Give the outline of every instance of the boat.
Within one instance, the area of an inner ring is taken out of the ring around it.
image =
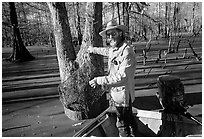
[[[133,107],[133,113],[135,117],[136,121],[138,125],[138,137],[187,137],[198,136],[202,136],[202,124],[192,119],[190,119],[182,115],[178,114],[169,114],[165,113],[161,110],[154,111],[146,110],[141,110]],[[118,131],[116,126],[115,124],[116,120],[114,117],[114,115],[116,111],[115,107],[111,106],[110,107],[105,110],[105,111],[95,118],[93,119],[84,127],[75,134],[74,137],[119,137]]]
[[[201,117],[196,117],[191,115],[186,107],[184,99],[184,85],[178,77],[170,75],[163,75],[159,76],[157,84],[158,84],[158,91],[156,95],[163,109],[155,111],[147,110],[143,110],[132,107],[133,114],[138,127],[136,136],[141,137],[174,137],[197,136],[202,136],[202,123],[197,119]],[[73,136],[78,137],[85,137],[89,136],[104,137],[115,137],[119,136],[119,134],[116,125],[116,108],[113,106],[111,106],[105,110],[105,111],[95,118],[88,124]]]

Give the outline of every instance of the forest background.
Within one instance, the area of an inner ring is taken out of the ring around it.
[[[103,2],[103,8],[102,12],[103,24],[104,25],[109,21],[114,18],[121,24],[127,24],[130,33],[129,36],[132,42],[137,41],[153,39],[157,39],[160,37],[169,38],[173,32],[195,32],[201,28],[202,24],[202,2],[150,2],[146,3],[140,2],[129,2],[125,5],[124,3],[120,2]],[[36,45],[36,47],[40,45],[51,47],[55,45],[54,40],[53,34],[53,30],[50,12],[46,2],[16,2],[16,8],[18,20],[18,23],[22,38],[25,46],[31,46]],[[82,39],[82,35],[84,31],[85,21],[85,10],[86,2],[67,2],[66,5],[68,17],[69,24],[71,29],[72,39],[75,45],[81,44]],[[9,8],[9,4],[6,2],[2,2],[2,47],[12,47],[12,28],[10,20]],[[128,22],[124,18],[128,18]],[[128,13],[128,16],[123,15]],[[125,12],[126,9],[129,12]]]

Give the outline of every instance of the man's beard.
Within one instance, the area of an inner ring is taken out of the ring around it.
[[[116,41],[112,40],[111,39],[110,44],[112,47],[117,47],[117,43],[118,44]]]
[[[118,44],[116,40],[108,40],[107,39],[106,44],[111,46],[112,47],[117,47],[117,43]]]

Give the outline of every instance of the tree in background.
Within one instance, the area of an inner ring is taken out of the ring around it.
[[[34,59],[35,59],[29,52],[24,45],[24,44],[21,37],[20,32],[20,30],[18,24],[17,16],[16,12],[15,3],[13,2],[9,2],[10,12],[10,18],[11,24],[13,31],[13,52],[10,57],[5,60],[7,60],[13,62],[19,62],[30,61]]]
[[[122,7],[123,5],[123,21],[124,25],[128,27],[128,31],[129,29],[129,13],[131,5],[130,7],[129,2],[123,2],[122,5],[123,3]]]

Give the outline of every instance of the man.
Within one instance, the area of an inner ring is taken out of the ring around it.
[[[135,120],[134,119],[132,111],[132,103],[135,99],[134,94],[134,76],[136,65],[135,53],[134,52],[132,48],[126,42],[125,38],[125,34],[127,31],[127,27],[123,25],[117,25],[117,21],[113,20],[112,21],[108,23],[106,29],[103,31],[99,33],[102,37],[106,37],[106,41],[110,46],[111,47],[101,48],[90,46],[88,49],[89,52],[92,53],[100,54],[106,56],[108,56],[108,70],[109,74],[106,76],[96,77],[90,81],[89,80],[89,84],[93,87],[96,87],[96,85],[100,85],[107,86],[110,88],[110,93],[113,100],[114,101],[117,112],[117,121],[116,125],[118,128],[120,137],[121,136],[131,136],[131,132],[130,127],[131,126],[133,130],[133,134],[136,136],[137,125]]]

